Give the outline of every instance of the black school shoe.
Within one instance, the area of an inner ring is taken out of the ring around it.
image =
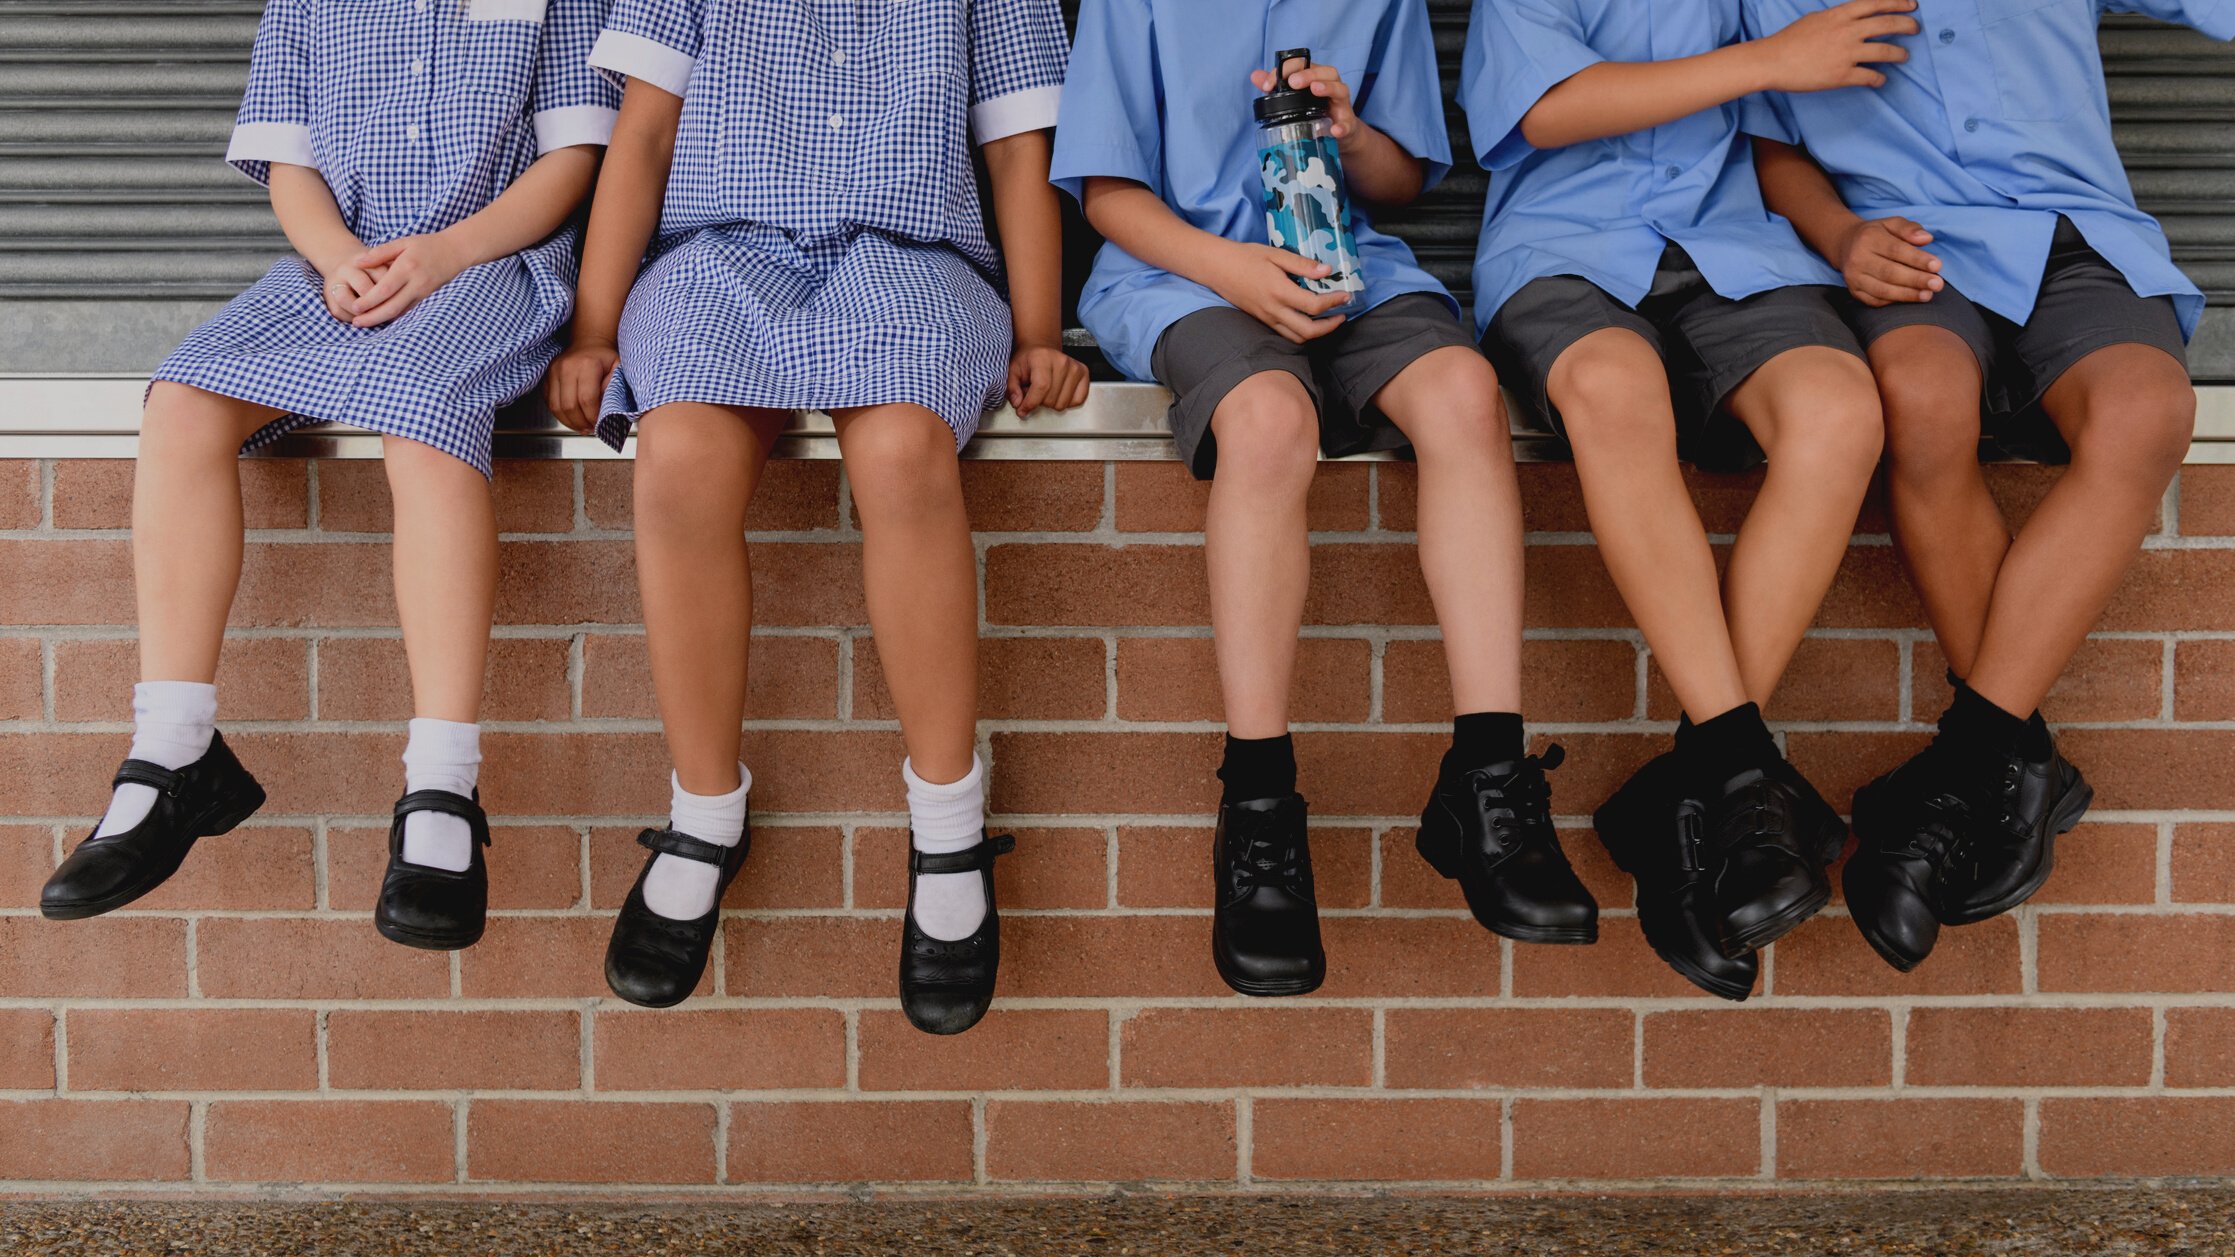
[[[1318,920],[1307,837],[1307,804],[1299,794],[1230,803],[1221,806],[1213,844],[1215,900],[1212,952],[1218,974],[1235,992],[1254,996],[1302,995],[1318,988],[1324,980],[1326,964]]]
[[[961,1034],[976,1025],[990,1008],[998,976],[1000,937],[993,873],[995,859],[1014,850],[1013,835],[983,836],[978,844],[959,852],[929,853],[915,850],[911,836],[910,886],[899,967],[900,1005],[911,1024],[924,1032],[937,1035]],[[921,931],[914,916],[916,877],[925,874],[950,874],[977,871],[982,877],[987,911],[976,932],[961,940],[938,940]]]
[[[1706,808],[1699,800],[1683,798],[1674,753],[1666,753],[1647,763],[1593,815],[1595,829],[1618,867],[1635,878],[1637,910],[1646,941],[1667,965],[1696,986],[1723,999],[1743,1002],[1751,993],[1758,977],[1759,961],[1754,951],[1726,952],[1721,935],[1722,911],[1716,902],[1705,862]]]
[[[645,1007],[666,1008],[681,1003],[693,993],[703,975],[713,939],[719,924],[722,899],[743,864],[750,846],[750,817],[737,845],[726,847],[706,842],[668,828],[642,830],[637,842],[652,852],[616,918],[605,960],[605,976],[609,987],[619,998]],[[710,864],[722,869],[712,908],[702,917],[686,921],[663,917],[649,909],[643,897],[644,880],[661,853]]]
[[[1941,920],[1948,925],[1974,924],[2010,910],[2033,896],[2052,874],[2055,838],[2075,828],[2092,803],[2094,793],[2077,768],[2063,758],[2051,738],[2044,759],[2031,759],[2018,749],[1998,758],[1985,769],[1989,776],[1976,790],[1959,783],[1958,792],[1971,801],[1973,825],[1967,859],[1957,865],[1946,889]]]
[[[471,798],[446,791],[429,789],[407,793],[395,803],[389,839],[390,853],[374,917],[376,930],[391,941],[423,950],[458,950],[478,942],[484,933],[488,895],[488,877],[483,851],[490,843],[489,823],[476,795]],[[403,855],[407,816],[419,812],[440,812],[466,820],[473,836],[467,870],[455,871],[407,862]]]
[[[111,783],[152,786],[159,794],[147,816],[129,831],[89,838],[80,843],[47,880],[41,893],[41,915],[54,920],[84,919],[107,913],[132,902],[160,886],[179,866],[198,838],[227,834],[264,804],[267,795],[229,749],[221,734],[213,732],[209,748],[195,763],[174,771],[144,760],[125,759]]]
[[[1459,772],[1442,772],[1424,809],[1415,848],[1443,877],[1458,881],[1475,920],[1491,932],[1520,941],[1556,944],[1588,944],[1596,941],[1598,906],[1568,864],[1552,822],[1546,773],[1561,764],[1565,753],[1555,744],[1542,754]]]
[[[1845,846],[1847,826],[1790,764],[1781,759],[1766,768],[1749,769],[1698,792],[1685,791],[1705,804],[1704,860],[1722,913],[1721,938],[1728,955],[1760,950],[1812,917],[1829,902],[1830,884],[1826,870]]]
[[[1895,969],[1906,972],[1919,966],[1936,944],[1945,911],[1947,892],[1957,866],[1968,859],[1975,827],[1970,805],[1942,784],[1937,766],[1923,752],[1858,791],[1852,809],[1860,847],[1844,868],[1842,883],[1851,917],[1870,946]]]

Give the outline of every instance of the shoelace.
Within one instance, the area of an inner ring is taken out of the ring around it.
[[[1237,895],[1265,886],[1301,894],[1305,878],[1303,844],[1290,835],[1289,827],[1276,815],[1258,815],[1233,821],[1227,842],[1242,845],[1241,857],[1234,862],[1232,871],[1234,890]]]
[[[1523,757],[1520,767],[1506,777],[1494,778],[1484,769],[1470,771],[1468,778],[1491,835],[1500,850],[1509,850],[1513,841],[1551,832],[1550,787],[1546,774],[1564,762],[1564,748],[1552,743],[1542,754]]]
[[[1924,803],[1925,814],[1916,825],[1905,827],[1901,840],[1894,848],[1894,853],[1953,867],[1968,858],[1974,829],[1970,804],[1954,792],[1942,792],[1928,797]]]

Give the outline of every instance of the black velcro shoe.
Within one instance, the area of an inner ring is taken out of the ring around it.
[[[1826,869],[1844,845],[1847,826],[1809,791],[1805,793],[1792,784],[1790,770],[1775,766],[1770,769],[1749,769],[1703,792],[1707,824],[1706,861],[1722,913],[1722,940],[1728,954],[1760,950],[1813,916],[1828,903],[1831,891]]]
[[[1586,945],[1597,940],[1597,905],[1575,874],[1561,848],[1551,817],[1547,772],[1561,764],[1565,753],[1555,744],[1543,754],[1440,776],[1425,808],[1416,837],[1416,850],[1444,877],[1458,881],[1475,919],[1490,932],[1524,942]]]
[[[720,918],[722,898],[741,868],[750,846],[750,817],[737,845],[726,847],[697,839],[670,828],[643,830],[637,842],[652,852],[616,918],[605,960],[605,976],[610,989],[620,998],[645,1007],[666,1008],[681,1003],[694,992],[702,978]],[[686,921],[662,917],[648,908],[643,895],[644,880],[661,853],[713,865],[722,869],[712,908],[701,917]]]
[[[1299,794],[1232,803],[1221,806],[1214,842],[1215,909],[1212,942],[1214,963],[1221,978],[1238,993],[1256,996],[1302,995],[1318,988],[1324,980],[1326,964],[1318,920],[1307,837],[1307,804]]]
[[[959,852],[930,853],[914,850],[911,837],[910,888],[899,966],[899,990],[902,1009],[913,1026],[934,1035],[958,1035],[976,1025],[990,1008],[998,976],[1000,937],[993,873],[995,859],[1014,850],[1013,835],[982,837],[978,844]],[[916,877],[927,874],[953,874],[978,871],[983,879],[986,910],[978,929],[962,940],[934,939],[919,928],[914,915]]]
[[[478,803],[478,794],[470,798],[446,791],[430,789],[405,793],[394,806],[389,842],[390,854],[374,917],[376,930],[391,941],[423,950],[458,950],[475,944],[484,934],[488,892],[488,877],[483,851],[491,842],[487,816]],[[440,812],[465,819],[472,835],[468,869],[456,871],[412,863],[403,858],[406,818],[417,812]]]
[[[1843,869],[1842,884],[1851,917],[1874,950],[1893,967],[1906,973],[1921,964],[1935,946],[1946,911],[1947,888],[1954,868],[1968,860],[1975,823],[1968,803],[1942,786],[1926,751],[1859,790],[1852,806],[1860,846]]]
[[[1942,921],[1951,925],[1972,924],[2004,913],[2026,901],[2043,886],[2053,870],[2055,838],[2075,828],[2092,803],[2093,791],[2077,769],[2061,756],[2051,739],[2046,757],[2035,761],[2017,750],[1998,758],[1983,789],[1959,789],[1971,801],[1973,825],[1967,860],[1953,868],[1944,895]]]
[[[1759,960],[1753,951],[1726,952],[1721,935],[1722,913],[1715,900],[1705,864],[1706,813],[1700,800],[1683,798],[1674,755],[1669,752],[1647,763],[1593,815],[1596,831],[1618,867],[1635,878],[1637,910],[1646,941],[1661,959],[1687,981],[1720,998],[1741,1002],[1750,996],[1758,978]]]
[[[229,750],[221,734],[213,732],[208,750],[195,763],[174,771],[144,760],[125,759],[111,785],[136,784],[152,787],[158,795],[149,813],[131,830],[88,838],[79,844],[47,880],[41,893],[41,914],[51,920],[87,919],[123,907],[157,888],[175,872],[197,839],[226,834],[264,805],[266,793]]]

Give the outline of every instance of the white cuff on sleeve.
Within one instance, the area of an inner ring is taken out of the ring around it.
[[[977,143],[981,145],[1029,131],[1056,127],[1062,90],[1059,84],[1010,93],[981,102],[972,109],[972,128]]]
[[[277,162],[308,167],[315,166],[309,128],[303,125],[266,122],[238,124],[233,131],[226,156],[228,163]]]
[[[603,146],[609,143],[617,118],[617,110],[601,106],[585,105],[558,108],[542,111],[534,115],[539,155],[567,147],[585,145]]]
[[[592,66],[613,75],[642,80],[679,97],[684,96],[696,59],[667,45],[630,33],[608,30],[600,36],[589,57]]]

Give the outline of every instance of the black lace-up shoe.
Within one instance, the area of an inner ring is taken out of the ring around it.
[[[1831,895],[1826,868],[1844,844],[1846,829],[1836,816],[1820,814],[1782,772],[1749,768],[1705,793],[1708,861],[1722,915],[1722,940],[1728,952],[1758,951],[1820,911]]]
[[[175,872],[197,839],[225,834],[252,815],[265,802],[265,792],[229,749],[221,734],[213,733],[209,748],[197,762],[174,771],[144,760],[125,759],[111,785],[138,784],[152,787],[158,795],[146,817],[128,831],[91,837],[80,843],[47,880],[41,893],[41,914],[55,920],[90,918],[120,908],[156,889]]]
[[[1326,962],[1319,929],[1307,838],[1307,806],[1300,794],[1285,797],[1233,802],[1222,806],[1214,841],[1215,916],[1212,942],[1214,961],[1221,978],[1238,993],[1260,996],[1298,995],[1315,990],[1324,980]]]
[[[1664,754],[1644,766],[1593,815],[1597,832],[1618,867],[1636,879],[1636,901],[1641,927],[1650,946],[1674,971],[1698,987],[1726,1000],[1742,1001],[1750,995],[1758,978],[1759,958],[1750,950],[1727,955],[1721,936],[1722,918],[1705,865],[1706,813],[1702,802],[1682,796],[1674,754]]]
[[[605,961],[605,974],[609,987],[622,999],[645,1007],[664,1008],[679,1004],[691,995],[702,977],[719,923],[722,897],[738,873],[750,847],[750,819],[737,845],[726,847],[696,839],[672,829],[644,829],[637,842],[652,852],[616,918]],[[686,922],[661,916],[648,908],[643,891],[645,878],[661,853],[719,866],[721,873],[712,908],[703,916]]]
[[[1904,973],[1914,969],[1932,952],[1940,931],[1952,868],[1968,860],[1975,823],[1970,807],[1961,797],[1942,787],[1926,753],[1916,757],[1859,790],[1854,802],[1854,820],[1861,847],[1845,866],[1842,883],[1850,914],[1866,940],[1887,963]]]
[[[1970,804],[1973,822],[1966,859],[1954,867],[1944,891],[1942,922],[1953,925],[1976,923],[2008,911],[2035,895],[2053,871],[2055,838],[2075,828],[2092,803],[2093,791],[2077,769],[2062,757],[2051,739],[2044,759],[2030,759],[2020,750],[1999,757],[1987,767],[1988,780],[1959,786],[1958,791]]]
[[[484,934],[489,878],[483,853],[490,842],[488,820],[477,800],[439,789],[409,792],[396,803],[392,817],[389,860],[375,912],[376,930],[391,941],[426,950],[454,950],[474,945]],[[473,838],[467,870],[455,871],[410,863],[403,858],[406,817],[419,811],[443,812],[466,820]]]
[[[915,1028],[936,1035],[957,1035],[976,1025],[990,1008],[997,980],[1000,955],[1000,935],[993,874],[995,858],[1014,850],[1013,836],[983,837],[977,845],[959,852],[927,853],[911,849],[911,877],[899,972],[899,987],[902,1009]],[[983,879],[986,908],[982,923],[968,938],[950,941],[933,938],[918,928],[914,913],[916,876],[960,873],[978,871]]]
[[[1574,873],[1561,847],[1551,819],[1548,771],[1560,765],[1565,753],[1554,744],[1544,754],[1440,776],[1424,809],[1415,848],[1442,876],[1458,881],[1475,919],[1489,931],[1524,942],[1588,945],[1597,939],[1597,905]]]

